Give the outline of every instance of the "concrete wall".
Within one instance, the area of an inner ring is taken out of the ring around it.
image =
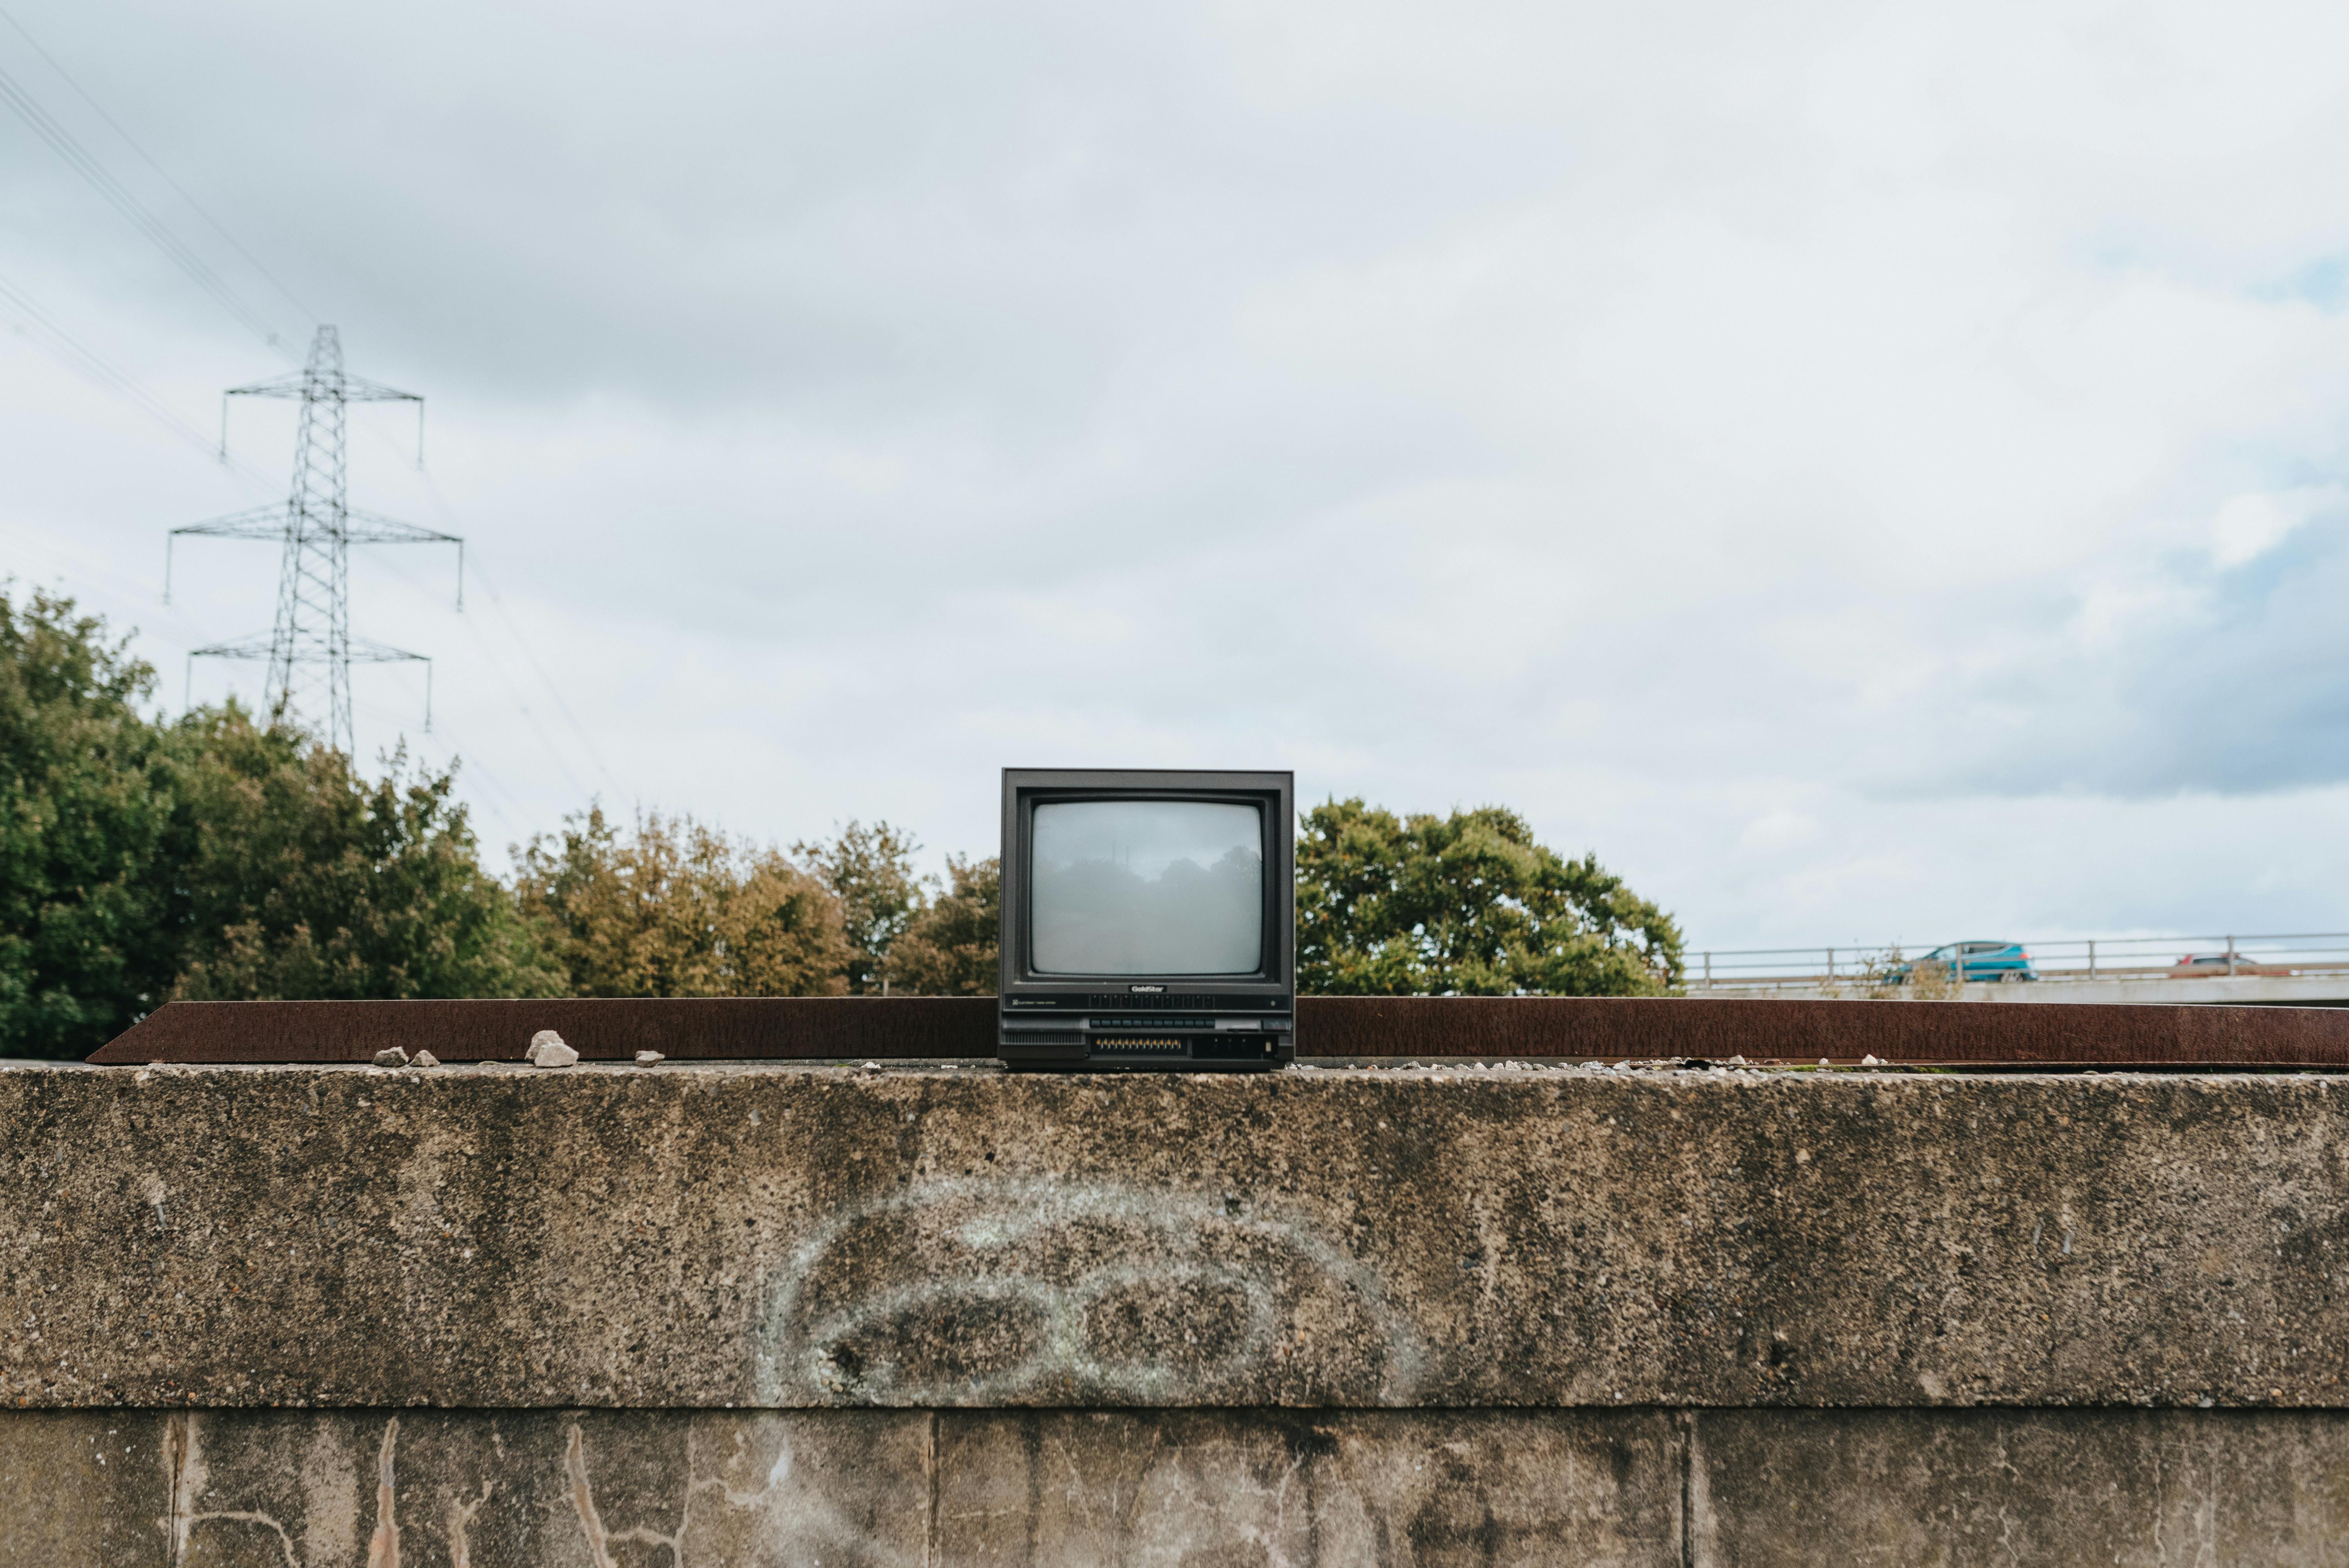
[[[183,1411],[0,1413],[0,1562],[129,1568],[544,1564],[581,1568],[782,1568],[786,1565],[1097,1565],[1618,1564],[1661,1568],[1739,1564],[1900,1563],[2336,1564],[2349,1560],[2349,1418],[2330,1412],[2000,1410],[1628,1411]]]
[[[2321,1077],[1298,1069],[1268,1078],[1009,1077],[978,1067],[855,1070],[665,1065],[654,1069],[59,1068],[0,1071],[0,1563],[1237,1563],[2348,1562],[2349,1092]]]

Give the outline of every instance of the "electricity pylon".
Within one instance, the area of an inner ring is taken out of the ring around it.
[[[188,656],[267,660],[265,700],[272,722],[305,711],[315,722],[323,705],[326,743],[348,755],[355,749],[349,667],[353,663],[421,662],[427,666],[425,728],[430,724],[430,658],[350,635],[348,622],[348,548],[351,544],[450,542],[459,550],[458,606],[462,607],[462,538],[349,507],[346,458],[347,405],[355,402],[409,401],[418,405],[420,466],[423,397],[346,373],[336,327],[318,325],[305,369],[223,394],[222,451],[226,454],[227,398],[242,396],[300,400],[301,404],[289,500],[172,530],[171,540],[183,535],[279,541],[283,552],[274,623],[270,635],[198,648]],[[170,552],[167,544],[166,600],[169,595]]]

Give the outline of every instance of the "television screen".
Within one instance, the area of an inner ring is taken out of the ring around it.
[[[1034,807],[1030,873],[1031,965],[1037,973],[1073,975],[1247,975],[1263,967],[1264,856],[1262,810],[1251,803],[1130,799],[1042,802]]]

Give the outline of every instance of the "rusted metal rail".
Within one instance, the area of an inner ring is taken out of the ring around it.
[[[1726,998],[1301,997],[1297,1032],[1300,1057],[1634,1060],[1680,1059],[1900,1064],[1968,1066],[2349,1068],[2349,1009],[2208,1006],[2071,1006]],[[521,1061],[534,1031],[553,1027],[587,1060],[625,1060],[647,1048],[678,1060],[889,1060],[992,1057],[997,1025],[992,997],[169,1003],[92,1056],[93,1063],[356,1063],[392,1046],[452,1061]]]

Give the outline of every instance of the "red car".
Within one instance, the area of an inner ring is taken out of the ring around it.
[[[2289,967],[2259,963],[2240,954],[2232,955],[2230,971],[2229,954],[2186,954],[2168,972],[2170,977],[2181,978],[2236,975],[2268,976],[2288,976],[2293,973]]]

